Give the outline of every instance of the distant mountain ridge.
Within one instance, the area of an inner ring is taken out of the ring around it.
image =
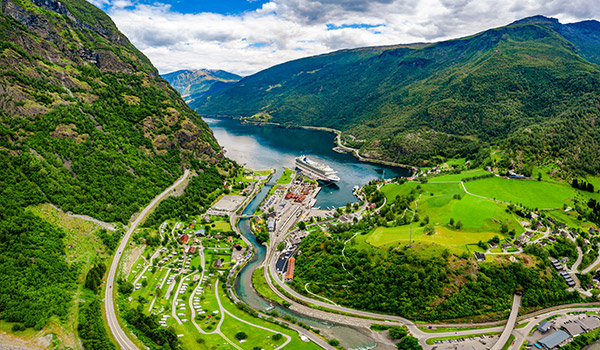
[[[181,70],[161,75],[166,80],[180,93],[182,97],[193,109],[197,101],[201,101],[227,88],[243,78],[238,75],[222,70],[192,69]]]
[[[437,157],[467,157],[473,160],[484,146],[499,146],[512,164],[517,168],[533,163],[555,162],[557,166],[574,171],[600,173],[600,167],[594,159],[600,159],[600,126],[595,121],[600,112],[597,102],[600,98],[600,23],[594,20],[562,25],[557,19],[534,16],[463,38],[434,43],[362,48],[338,51],[283,63],[244,78],[229,88],[194,106],[199,113],[237,116],[256,119],[257,114],[284,125],[306,125],[331,127],[343,130],[348,145],[360,148],[363,155],[417,165],[428,165]]]

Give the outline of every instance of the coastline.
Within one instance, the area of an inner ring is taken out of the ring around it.
[[[379,159],[365,157],[359,154],[359,149],[346,146],[341,142],[341,137],[342,131],[333,128],[312,126],[285,126],[279,123],[271,122],[249,121],[240,116],[218,115],[205,115],[205,117],[212,118],[227,118],[240,120],[241,123],[246,124],[251,124],[263,126],[274,126],[282,128],[295,129],[301,129],[323,131],[333,133],[335,134],[334,142],[338,148],[351,153],[356,158],[360,161],[363,162],[402,168],[411,170],[411,174],[407,179],[412,179],[417,174],[419,170],[417,166],[392,162]]]

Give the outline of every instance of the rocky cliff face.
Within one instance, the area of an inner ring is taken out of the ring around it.
[[[40,189],[46,199],[70,210],[110,220],[124,220],[137,210],[138,205],[151,197],[181,174],[186,165],[198,170],[223,161],[222,152],[208,127],[158,73],[147,58],[128,41],[105,13],[83,0],[0,0],[0,157],[3,164],[14,168],[34,188]],[[24,166],[33,163],[38,174],[25,171]]]

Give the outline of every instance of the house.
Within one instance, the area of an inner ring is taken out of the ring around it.
[[[290,259],[289,257],[288,263],[286,275],[285,280],[286,282],[290,282],[293,278],[294,272],[295,262],[295,258],[291,257]]]
[[[486,260],[486,255],[483,253],[478,252],[474,252],[475,257],[478,262],[482,262]]]
[[[542,333],[546,333],[551,328],[552,324],[552,323],[547,321],[543,321],[538,325],[537,330],[541,332]]]
[[[189,254],[195,254],[197,250],[198,249],[194,246],[193,246],[189,248],[188,251]]]
[[[233,237],[232,236],[228,236],[227,238],[227,242],[232,243],[233,241]]]
[[[551,262],[551,263],[557,271],[559,271],[563,269],[563,266],[556,260],[552,259]]]
[[[494,242],[490,242],[492,241],[488,242],[489,245],[491,249],[493,249],[497,248],[497,244]]]
[[[219,259],[217,259],[214,264],[214,267],[217,268],[221,268],[221,267],[223,264],[223,260]]]
[[[566,332],[562,330],[559,330],[545,337],[538,341],[538,343],[548,350],[552,349],[563,343],[570,338],[570,335]]]
[[[523,244],[521,241],[517,240],[514,241],[514,246],[517,247],[517,248],[522,246]]]
[[[187,244],[189,240],[189,236],[187,234],[183,234],[180,238],[181,243],[186,244]]]
[[[513,245],[510,243],[503,243],[502,246],[503,249],[507,249],[512,247]]]
[[[199,229],[201,230],[197,230],[195,233],[196,236],[206,236],[206,234],[205,229]]]
[[[569,287],[573,287],[576,285],[574,281],[570,275],[566,272],[562,271],[560,274],[565,280]]]

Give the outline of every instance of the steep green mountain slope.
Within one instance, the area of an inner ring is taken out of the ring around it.
[[[232,165],[223,155],[209,128],[199,117],[159,75],[148,59],[135,48],[102,11],[83,0],[0,0],[0,198],[0,320],[17,322],[15,330],[22,326],[43,329],[49,320],[77,321],[70,311],[78,284],[92,266],[99,266],[100,261],[77,262],[66,257],[82,247],[66,247],[65,232],[26,208],[34,204],[51,202],[66,211],[90,215],[101,220],[126,222],[143,206],[181,175],[187,166],[197,174],[189,182],[196,191],[193,195],[203,198],[222,190],[223,175]],[[91,336],[84,343],[97,344],[96,348],[109,348],[101,320],[100,307],[89,305],[80,309],[80,336]],[[120,238],[86,237],[86,241],[110,241],[112,246]],[[96,288],[105,270],[97,268],[92,279]],[[85,301],[95,300],[92,292]]]
[[[589,163],[600,156],[600,126],[595,122],[600,94],[599,40],[600,24],[592,21],[564,25],[553,19],[537,16],[467,37],[433,44],[353,49],[287,62],[245,78],[230,88],[206,100],[197,110],[206,114],[224,114],[247,117],[260,113],[271,115],[272,120],[287,125],[308,125],[332,127],[343,130],[350,145],[360,148],[364,155],[420,165],[435,156],[469,156],[473,158],[483,145],[502,144],[515,162],[538,161],[550,158],[559,158],[561,163],[593,173],[600,173],[600,165]]]
[[[242,77],[235,74],[220,70],[190,69],[192,70],[181,70],[161,75],[162,77],[170,83],[172,87],[176,89],[190,106],[194,108],[198,101],[202,101],[211,96],[223,90],[239,81]]]

